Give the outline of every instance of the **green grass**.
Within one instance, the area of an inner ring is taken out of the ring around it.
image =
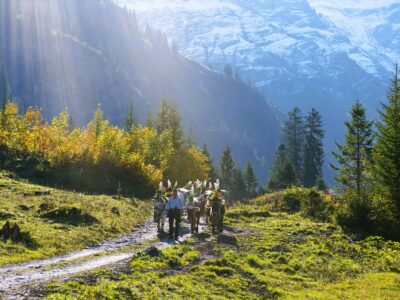
[[[91,196],[34,185],[10,178],[10,174],[0,173],[0,227],[4,224],[7,218],[11,223],[16,223],[21,227],[21,231],[26,233],[31,237],[28,241],[20,243],[6,242],[0,240],[0,265],[42,258],[73,251],[132,230],[137,225],[143,222],[149,216],[151,208],[150,204],[139,200],[123,198],[117,200],[107,196]],[[44,203],[48,204],[47,210],[77,208],[81,210],[82,215],[94,218],[95,222],[85,223],[88,218],[74,219],[74,222],[70,222],[65,217],[55,218],[42,218],[46,211],[40,211],[39,206]],[[49,190],[51,194],[35,196],[33,192]],[[120,217],[110,211],[114,207],[119,209]],[[24,210],[22,206],[27,206],[30,210]]]
[[[132,274],[117,276],[104,273],[92,286],[74,282],[66,284],[53,284],[48,299],[249,299],[400,299],[400,243],[385,241],[378,237],[372,237],[362,240],[357,240],[345,234],[333,224],[316,222],[302,217],[301,213],[291,214],[280,212],[270,212],[262,205],[235,207],[230,209],[226,217],[228,226],[226,232],[218,237],[204,234],[183,243],[164,250],[160,257],[151,257],[145,254],[140,254],[132,257]]]

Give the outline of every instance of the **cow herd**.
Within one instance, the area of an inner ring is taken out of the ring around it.
[[[189,182],[184,188],[176,188],[179,197],[182,199],[184,206],[182,213],[187,216],[188,223],[190,224],[191,233],[198,233],[200,220],[202,217],[205,221],[205,223],[211,226],[214,235],[217,231],[222,233],[223,225],[223,220],[226,207],[225,203],[228,198],[228,192],[219,188],[219,183],[218,179],[213,185],[212,183],[200,182],[198,179],[195,183]],[[167,190],[162,189],[164,184],[160,183],[160,188],[153,198],[154,214],[154,220],[157,224],[157,228],[159,232],[164,232],[164,226],[167,216],[167,204],[172,191],[170,182],[168,180],[168,186]]]

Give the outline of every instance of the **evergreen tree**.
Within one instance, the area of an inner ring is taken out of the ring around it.
[[[204,143],[202,151],[203,153],[207,158],[207,163],[209,168],[208,179],[212,181],[214,181],[216,180],[218,176],[214,166],[213,163],[213,161],[211,157],[206,143],[205,145]]]
[[[267,189],[270,190],[277,190],[283,188],[284,186],[285,185],[278,181],[282,178],[281,174],[285,164],[288,158],[286,148],[284,144],[281,144],[278,149],[275,155],[275,157],[272,165],[267,183]]]
[[[150,128],[154,128],[155,127],[154,124],[154,117],[150,114],[152,113],[148,112],[147,117],[146,126]]]
[[[96,137],[100,136],[101,132],[102,132],[103,116],[103,112],[101,108],[101,105],[99,104],[94,114],[94,118],[95,132]]]
[[[293,164],[290,160],[286,160],[280,173],[279,172],[278,182],[280,183],[280,187],[283,188],[287,188],[295,184],[296,182],[296,177],[295,168]]]
[[[163,99],[160,104],[159,110],[154,120],[152,120],[153,126],[159,134],[168,129],[171,130],[174,149],[180,148],[183,144],[183,131],[181,125],[181,120],[180,115],[178,111],[177,105],[175,103],[171,104],[166,101],[168,100]]]
[[[284,142],[288,153],[288,157],[292,162],[295,169],[296,180],[301,181],[302,163],[304,140],[304,124],[300,109],[295,106],[288,114],[288,119],[285,123],[284,130]]]
[[[374,162],[374,177],[377,183],[377,186],[382,190],[389,200],[397,209],[397,217],[400,218],[400,82],[398,66],[396,65],[395,75],[392,80],[390,89],[387,98],[388,104],[382,104],[382,111],[379,112],[380,116],[380,120],[377,125],[377,142],[374,148],[373,154]]]
[[[231,149],[227,146],[223,151],[220,163],[221,175],[221,183],[223,188],[227,190],[228,190],[232,189],[233,185],[233,177],[235,168],[235,164],[232,155]]]
[[[191,127],[186,136],[186,139],[185,146],[189,148],[189,147],[194,146],[196,145],[195,138],[192,130]]]
[[[358,100],[351,109],[351,120],[344,123],[347,129],[345,137],[344,145],[340,145],[336,143],[339,152],[333,154],[339,165],[337,166],[331,164],[334,170],[336,170],[338,174],[336,178],[337,182],[343,185],[346,191],[351,192],[355,190],[356,195],[358,200],[360,200],[365,190],[370,184],[369,170],[372,160],[373,132],[372,130],[373,122],[366,119],[366,112],[361,103]]]
[[[238,201],[244,199],[246,196],[246,181],[242,171],[238,168],[233,169],[233,176],[231,192],[232,198],[234,201]]]
[[[70,132],[72,132],[75,127],[76,129],[76,126],[74,120],[72,116],[69,112],[67,108],[68,117],[69,131]]]
[[[125,128],[127,132],[131,132],[134,128],[136,124],[133,103],[131,103],[130,109],[128,113],[126,118],[124,119],[125,127]]]
[[[323,149],[323,142],[324,132],[322,128],[322,119],[318,111],[313,108],[309,113],[306,119],[305,126],[305,135],[303,175],[303,183],[305,187],[313,187],[317,184],[317,180],[322,178],[322,169],[324,152]]]
[[[251,163],[249,161],[246,167],[245,177],[246,189],[246,193],[248,197],[255,197],[258,184],[258,182],[257,177],[256,177]]]

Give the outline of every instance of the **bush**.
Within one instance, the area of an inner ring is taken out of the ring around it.
[[[301,198],[301,210],[304,215],[310,217],[318,219],[327,219],[329,214],[328,208],[328,204],[325,200],[321,195],[320,193],[312,189],[308,190],[305,196]]]
[[[300,210],[301,204],[301,199],[305,197],[306,197],[306,193],[305,189],[303,189],[294,187],[288,189],[283,192],[282,197],[284,207],[282,208],[287,211],[296,212]]]
[[[256,198],[250,201],[250,204],[260,206],[264,206],[269,210],[275,211],[296,212],[301,212],[304,216],[325,221],[329,220],[333,211],[333,206],[329,195],[325,195],[323,192],[319,192],[314,189],[294,187],[292,187],[281,192],[276,192],[263,195]]]
[[[336,214],[336,220],[339,225],[345,229],[364,236],[367,235],[379,235],[389,239],[400,240],[400,225],[393,213],[394,210],[389,202],[382,198],[372,198],[368,195],[364,195],[361,199],[352,194],[347,194],[344,196],[345,202],[338,210]]]

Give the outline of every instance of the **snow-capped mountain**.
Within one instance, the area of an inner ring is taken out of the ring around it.
[[[169,38],[178,40],[180,54],[221,71],[226,62],[239,72],[243,81],[252,83],[264,91],[267,101],[286,111],[297,104],[304,111],[314,107],[320,110],[325,120],[327,131],[328,149],[333,149],[333,140],[341,141],[343,134],[343,121],[347,116],[347,111],[357,98],[367,106],[372,116],[379,102],[385,98],[388,80],[394,69],[395,62],[400,60],[400,0],[256,0],[252,1],[234,0],[116,0],[119,4],[135,10],[142,25],[148,25],[161,29]]]

